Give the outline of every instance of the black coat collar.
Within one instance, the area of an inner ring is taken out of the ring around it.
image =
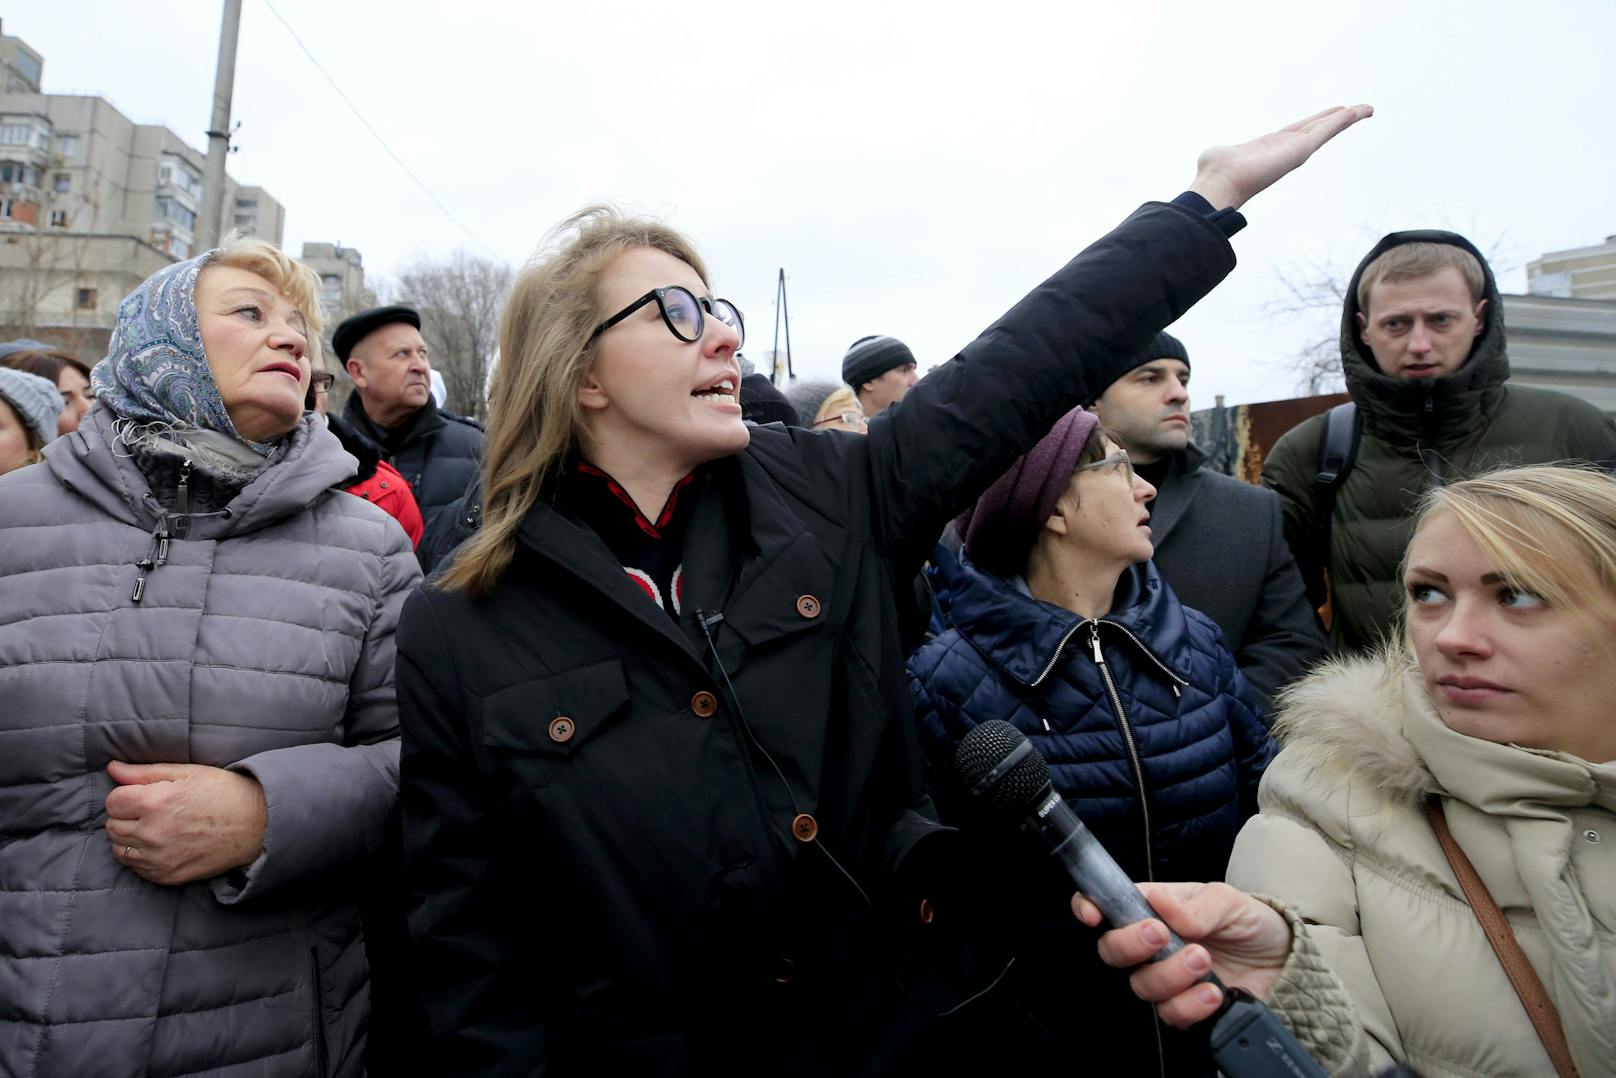
[[[445,423],[434,398],[429,395],[427,402],[409,418],[401,428],[385,428],[376,423],[365,410],[360,394],[356,391],[350,397],[343,414],[358,430],[390,454],[394,454],[442,429]]]
[[[1195,446],[1189,445],[1183,450],[1171,454],[1166,472],[1159,487],[1157,496],[1149,505],[1153,547],[1159,550],[1183,518],[1202,486],[1200,468],[1205,457]]]
[[[615,611],[701,664],[710,632],[727,669],[733,674],[744,661],[745,650],[813,628],[828,618],[836,574],[830,557],[762,466],[744,453],[704,465],[685,496],[697,499],[684,538],[684,607],[677,625],[626,576],[621,565],[591,528],[545,499],[532,506],[518,529],[521,544],[597,591]]]

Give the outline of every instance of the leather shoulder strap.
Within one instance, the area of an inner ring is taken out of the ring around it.
[[[1432,797],[1425,804],[1426,816],[1473,910],[1554,1066],[1558,1078],[1578,1078],[1576,1070],[1557,1010],[1510,928],[1502,912],[1492,898],[1468,857],[1450,833],[1440,798]]]

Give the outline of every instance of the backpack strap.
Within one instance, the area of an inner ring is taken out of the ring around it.
[[[1319,443],[1315,484],[1314,548],[1321,558],[1320,573],[1327,573],[1332,523],[1337,489],[1343,484],[1354,465],[1363,428],[1354,402],[1349,401],[1330,408],[1325,414],[1325,428]],[[1324,593],[1311,598],[1320,606],[1328,597],[1328,583]]]
[[[1451,834],[1440,799],[1432,796],[1425,805],[1426,816],[1472,909],[1551,1061],[1559,1078],[1574,1078],[1578,1075],[1557,1010],[1518,942],[1504,915],[1490,894],[1470,860]]]

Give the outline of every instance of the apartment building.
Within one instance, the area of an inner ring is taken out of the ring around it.
[[[162,265],[190,257],[197,252],[205,155],[164,126],[135,123],[104,98],[79,94],[50,94],[42,91],[43,58],[20,40],[0,33],[0,340],[26,334],[92,355],[104,349],[122,297]],[[242,185],[228,177],[219,231],[233,229],[280,243],[284,234],[285,209],[262,188]]]

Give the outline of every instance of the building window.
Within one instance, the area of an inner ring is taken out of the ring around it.
[[[77,288],[75,296],[75,308],[82,310],[92,310],[96,307],[97,299],[97,289],[91,288]]]
[[[56,153],[65,158],[72,158],[78,155],[80,135],[69,133],[59,133],[56,137]]]
[[[66,228],[68,225],[68,214],[66,210],[55,210],[51,212],[49,219],[49,226],[55,228]]]
[[[245,209],[251,210],[256,209],[258,204],[256,198],[247,198],[237,197],[235,200],[235,205],[238,210]]]
[[[0,199],[0,218],[9,219],[13,217],[14,205],[14,200],[10,199]]]
[[[202,178],[189,165],[176,155],[165,154],[160,167],[159,178],[160,185],[177,187],[181,191],[191,196],[195,200],[200,200],[202,193]]]
[[[39,59],[19,49],[16,54],[15,61],[15,66],[30,86],[35,88],[39,88],[42,71],[42,64]]]
[[[0,144],[11,145],[28,145],[32,144],[36,129],[31,124],[10,123],[0,123]]]
[[[36,167],[15,161],[0,161],[0,182],[24,184],[28,186],[39,186],[40,174]]]
[[[156,201],[156,207],[159,215],[168,219],[188,231],[194,231],[196,220],[196,213],[173,199],[161,198]]]
[[[190,259],[192,248],[190,243],[176,236],[171,236],[168,245],[168,252],[181,260]]]
[[[71,189],[71,174],[63,172],[57,172],[54,177],[53,188],[56,193],[68,193]]]

